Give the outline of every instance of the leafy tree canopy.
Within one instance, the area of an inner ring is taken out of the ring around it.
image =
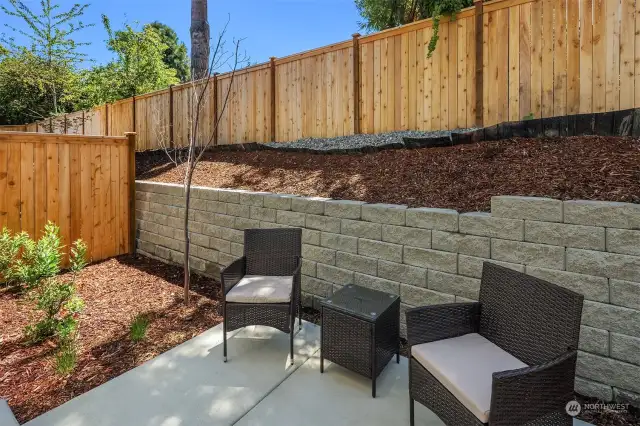
[[[359,23],[361,28],[370,31],[380,31],[427,18],[434,18],[433,35],[430,41],[428,53],[429,57],[435,49],[438,39],[439,22],[443,15],[450,15],[455,18],[456,13],[464,8],[472,5],[472,0],[354,0],[363,20]]]
[[[113,31],[109,18],[103,15],[103,23],[108,35],[107,43],[109,50],[115,54],[114,60],[103,66],[98,66],[81,74],[84,98],[81,106],[86,108],[99,104],[146,93],[168,87],[179,82],[175,69],[169,67],[164,61],[164,54],[167,49],[167,45],[163,43],[162,38],[155,28],[150,25],[145,25],[140,31],[126,23],[123,29]]]
[[[176,70],[177,76],[181,82],[186,82],[190,80],[190,67],[187,49],[185,43],[181,42],[178,37],[176,32],[170,27],[157,21],[147,25],[157,31],[159,34],[163,43],[168,47],[164,52],[163,61],[168,67]]]
[[[66,11],[60,10],[60,5],[50,0],[40,0],[38,8],[29,6],[21,0],[7,0],[6,5],[0,5],[0,9],[7,16],[22,21],[24,29],[18,29],[5,22],[12,35],[1,35],[0,61],[0,97],[2,101],[0,120],[5,122],[18,121],[31,121],[64,112],[74,95],[70,90],[75,87],[76,79],[75,69],[78,64],[87,60],[86,54],[79,52],[78,48],[89,43],[82,43],[75,40],[76,33],[92,25],[84,24],[81,19],[88,4],[75,4]],[[19,45],[14,36],[20,36],[28,41],[26,45]]]
[[[53,97],[54,93],[50,88],[55,86],[58,109],[64,111],[70,111],[74,108],[79,89],[77,75],[68,67],[56,62],[50,63],[29,51],[25,50],[24,52],[8,55],[0,60],[0,124],[15,124],[31,122],[52,115]]]

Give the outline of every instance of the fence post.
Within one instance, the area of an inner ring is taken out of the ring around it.
[[[483,88],[484,83],[483,78],[483,6],[483,0],[474,0],[475,12],[475,32],[476,42],[475,46],[476,50],[475,54],[476,68],[476,86],[475,88],[476,102],[475,109],[476,107],[475,127],[483,127],[483,114],[484,110],[483,97],[484,93]]]
[[[213,132],[214,130],[214,146],[218,146],[218,87],[218,74],[216,71],[213,75],[213,107],[214,127]]]
[[[105,135],[108,136],[109,136],[109,103],[105,103]]]
[[[63,124],[64,134],[67,134],[68,129],[67,122],[67,114],[64,114],[63,117]]]
[[[85,135],[85,112],[83,109],[82,114],[82,134]]]
[[[353,41],[353,82],[354,104],[353,108],[354,120],[354,134],[360,134],[360,72],[359,49],[359,40],[360,34],[356,33],[352,35]]]
[[[135,255],[136,247],[136,229],[135,206],[135,161],[136,139],[136,132],[126,132],[125,135],[128,139],[129,169],[129,233],[129,253]]]
[[[276,142],[276,65],[275,63],[276,57],[270,57],[271,82],[271,108],[270,112],[271,126],[271,142]]]
[[[136,133],[136,98],[135,94],[132,98],[132,110],[133,118],[132,116],[133,123],[133,127],[132,132]]]
[[[169,144],[170,144],[170,148],[174,148],[174,97],[173,90],[174,86],[173,84],[169,86],[169,130],[170,136],[169,134],[170,139]]]

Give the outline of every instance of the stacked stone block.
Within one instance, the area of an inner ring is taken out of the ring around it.
[[[488,261],[544,279],[583,294],[585,298],[580,340],[577,391],[609,401],[614,399],[640,403],[640,205],[597,201],[562,201],[542,198],[502,196],[492,198],[492,213],[477,212],[460,214],[454,210],[393,205],[235,190],[193,187],[190,217],[192,267],[197,271],[218,278],[220,269],[243,253],[243,230],[249,228],[299,227],[303,229],[302,289],[304,304],[314,306],[343,286],[351,283],[401,295],[402,312],[415,306],[478,300],[483,262]],[[183,231],[184,209],[183,188],[179,185],[137,181],[136,215],[138,226],[138,252],[166,261],[180,263],[183,259]],[[401,330],[405,334],[403,314]]]

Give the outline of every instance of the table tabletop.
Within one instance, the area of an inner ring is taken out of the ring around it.
[[[360,318],[369,321],[374,321],[378,318],[390,307],[398,300],[399,296],[392,294],[363,287],[351,284],[346,286],[334,293],[332,297],[326,299],[321,302],[322,306],[340,311]]]

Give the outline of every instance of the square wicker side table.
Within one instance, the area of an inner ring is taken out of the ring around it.
[[[372,397],[376,397],[376,379],[394,355],[399,364],[399,350],[400,298],[395,295],[354,285],[347,285],[322,302],[322,316],[320,362],[320,372],[324,372],[324,358],[350,370],[372,379]]]

